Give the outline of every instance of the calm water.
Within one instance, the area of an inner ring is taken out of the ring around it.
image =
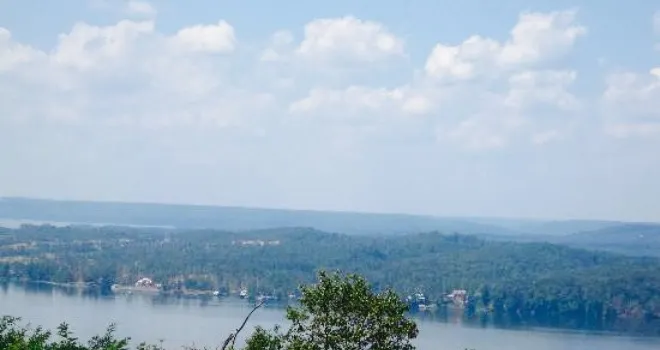
[[[229,332],[238,327],[249,310],[249,306],[239,301],[216,300],[204,301],[193,299],[167,299],[139,296],[92,297],[69,293],[45,286],[27,289],[19,286],[0,284],[0,315],[19,316],[33,324],[53,328],[64,320],[71,324],[77,335],[84,339],[104,331],[110,322],[117,323],[119,336],[131,336],[136,343],[141,341],[156,342],[163,340],[168,348],[176,349],[183,345],[218,346]],[[458,324],[444,323],[423,319],[419,321],[420,335],[416,345],[422,350],[462,350],[466,348],[474,348],[478,350],[574,350],[581,349],[608,350],[633,350],[660,349],[660,339],[654,339],[553,331],[542,331],[487,329],[462,326]],[[258,324],[267,327],[284,322],[282,310],[265,308],[255,313],[246,330]]]

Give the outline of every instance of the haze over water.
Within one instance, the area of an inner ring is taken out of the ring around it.
[[[63,320],[69,323],[81,340],[100,333],[111,323],[117,323],[118,335],[131,337],[136,345],[143,340],[154,344],[162,340],[168,349],[176,349],[185,345],[207,346],[214,347],[221,343],[225,336],[239,325],[250,309],[247,303],[213,300],[207,302],[197,299],[165,299],[141,296],[92,297],[66,293],[60,290],[43,286],[36,289],[4,284],[0,289],[0,314],[19,316],[34,326],[41,325],[53,329]],[[434,321],[419,320],[420,334],[416,344],[420,350],[461,350],[467,348],[482,350],[579,350],[586,349],[609,350],[647,350],[660,348],[660,338],[639,338],[565,331],[484,329]],[[257,325],[268,327],[284,323],[282,309],[264,308],[255,313],[244,332],[249,335],[249,329]]]

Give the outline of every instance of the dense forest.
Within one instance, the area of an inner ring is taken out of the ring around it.
[[[18,229],[0,229],[0,279],[19,281],[87,282],[100,292],[108,292],[112,284],[132,284],[139,278],[147,276],[163,284],[163,291],[200,290],[217,290],[226,295],[246,286],[252,296],[261,293],[274,294],[283,300],[302,283],[310,283],[319,269],[353,272],[365,276],[378,291],[391,287],[403,297],[419,292],[438,304],[436,313],[442,314],[448,307],[442,302],[445,295],[456,288],[468,291],[468,301],[460,311],[466,319],[484,323],[581,328],[660,335],[660,260],[653,258],[631,257],[604,252],[582,250],[548,243],[524,243],[489,241],[467,235],[432,233],[388,237],[354,236],[323,232],[305,228],[295,228],[234,232],[211,230],[186,230],[79,226],[63,227],[26,225]]]

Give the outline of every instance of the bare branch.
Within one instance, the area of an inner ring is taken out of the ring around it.
[[[266,300],[265,299],[261,301],[250,311],[250,312],[246,317],[240,327],[234,332],[229,335],[225,340],[221,349],[226,350],[229,344],[230,342],[231,344],[231,348],[229,349],[233,349],[235,344],[236,339],[239,333],[240,333],[247,323],[252,314],[258,309],[262,306],[263,306]]]

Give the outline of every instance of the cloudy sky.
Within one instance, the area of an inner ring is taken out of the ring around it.
[[[163,202],[472,216],[660,220],[660,4],[655,1],[473,0],[347,1],[244,1],[0,0],[0,196]]]

